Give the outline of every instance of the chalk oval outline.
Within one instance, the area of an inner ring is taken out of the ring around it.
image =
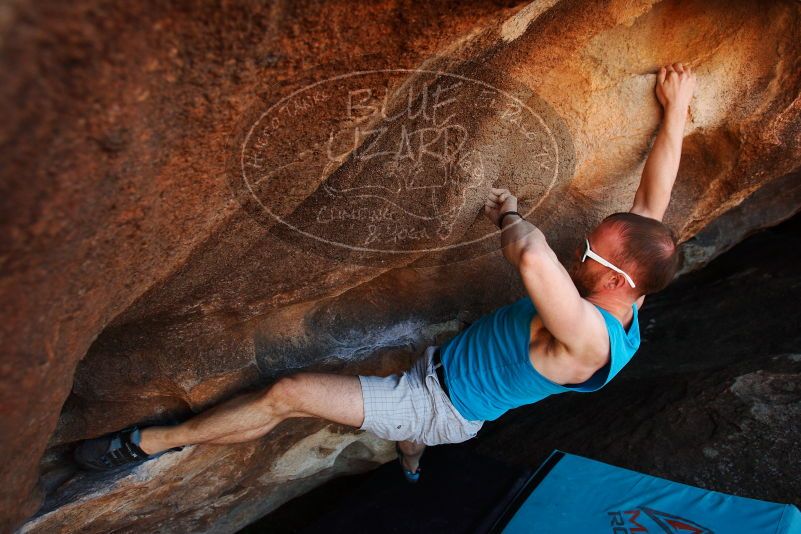
[[[424,69],[392,68],[394,69],[376,69],[355,71],[320,80],[299,89],[282,98],[261,114],[248,131],[242,143],[240,158],[240,168],[243,181],[253,199],[255,199],[259,206],[278,222],[301,234],[327,244],[361,252],[376,253],[405,254],[429,252],[437,252],[476,243],[497,235],[501,233],[500,228],[478,238],[449,245],[433,248],[417,248],[408,250],[380,249],[369,248],[346,244],[328,240],[305,231],[284,220],[272,212],[253,191],[245,170],[246,148],[253,133],[256,128],[266,116],[283,103],[299,94],[322,84],[354,76],[366,75],[378,73],[418,73],[431,74],[437,76],[442,75],[481,85],[500,94],[517,103],[525,109],[540,122],[547,132],[555,149],[555,158],[554,173],[550,183],[538,201],[523,216],[527,217],[537,209],[548,197],[558,178],[560,159],[560,150],[553,133],[541,116],[518,98],[485,82],[454,73]]]

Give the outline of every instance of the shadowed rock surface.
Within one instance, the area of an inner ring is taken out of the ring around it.
[[[699,88],[691,106],[679,176],[666,220],[685,241],[713,222],[687,268],[698,266],[754,229],[774,223],[798,210],[798,193],[774,184],[798,184],[801,8],[797,2],[446,2],[420,5],[365,2],[231,2],[220,4],[8,2],[0,12],[1,103],[0,340],[5,351],[0,369],[1,453],[7,459],[0,468],[3,525],[11,527],[40,512],[23,530],[230,532],[336,474],[367,469],[393,457],[390,445],[356,432],[317,421],[289,421],[255,444],[189,447],[116,480],[75,474],[68,458],[73,443],[132,423],[197,412],[249,387],[260,387],[297,368],[385,374],[401,369],[429,343],[441,342],[471,320],[523,294],[517,275],[498,251],[499,238],[479,211],[489,186],[507,187],[520,197],[523,210],[565,259],[585,232],[608,213],[628,209],[661,115],[653,91],[657,66],[683,60],[697,71]],[[438,88],[453,98],[438,101],[449,122],[432,112]],[[368,70],[359,78],[332,78]]]

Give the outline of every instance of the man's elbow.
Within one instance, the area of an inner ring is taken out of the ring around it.
[[[538,236],[533,234],[527,237],[526,241],[520,249],[518,265],[522,268],[536,268],[536,265],[549,258],[551,250],[543,234],[540,232]]]

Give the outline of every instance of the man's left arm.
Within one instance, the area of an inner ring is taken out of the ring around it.
[[[696,84],[696,77],[691,68],[680,63],[675,63],[666,67],[660,68],[655,88],[657,99],[663,109],[663,119],[649,155],[646,161],[630,212],[662,221],[670,201],[672,191],[679,167],[685,126],[689,106]],[[642,295],[635,301],[638,309],[642,307],[646,295]]]
[[[683,136],[689,105],[696,83],[696,77],[689,66],[685,67],[680,63],[675,63],[666,68],[662,67],[659,72],[655,90],[659,102],[663,108],[663,118],[653,145],[642,172],[641,179],[630,212],[656,219],[661,221],[668,206],[672,190],[678,171],[681,155]]]

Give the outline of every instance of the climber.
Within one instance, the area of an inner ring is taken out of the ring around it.
[[[664,115],[629,212],[609,215],[582,240],[569,272],[562,266],[540,230],[517,213],[517,198],[506,189],[491,188],[484,206],[485,215],[500,229],[503,256],[518,270],[528,295],[483,317],[441,345],[429,345],[406,373],[385,377],[301,372],[281,378],[264,390],[243,394],[178,424],[131,427],[79,443],[74,458],[85,468],[103,470],[135,464],[189,444],[230,444],[261,438],[287,417],[316,417],[368,431],[395,443],[405,477],[413,483],[420,475],[419,460],[426,445],[461,442],[474,437],[485,421],[496,419],[507,410],[567,391],[592,392],[607,384],[631,358],[641,342],[637,315],[646,295],[663,289],[673,279],[681,258],[675,234],[662,221],[679,167],[684,126],[695,84],[695,73],[678,62],[658,70],[655,93]]]

